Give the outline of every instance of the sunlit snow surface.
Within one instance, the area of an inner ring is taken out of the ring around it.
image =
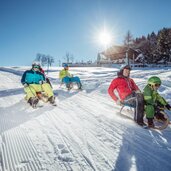
[[[54,107],[49,104],[44,104],[44,107],[33,109],[28,105],[24,99],[25,95],[20,80],[23,72],[30,67],[0,67],[0,130],[1,134],[0,141],[0,170],[3,171],[92,171],[127,171],[131,170],[144,171],[171,171],[171,126],[163,131],[158,131],[143,129],[130,120],[122,118],[118,115],[120,107],[115,105],[114,101],[108,95],[107,90],[110,83],[116,76],[118,70],[113,68],[70,68],[71,73],[81,78],[84,91],[79,91],[75,90],[67,91],[64,86],[60,84],[58,77],[61,68],[52,68],[48,74],[52,83],[58,107]],[[164,97],[171,103],[171,69],[167,68],[158,68],[148,69],[143,69],[131,70],[131,76],[135,81],[142,91],[149,77],[155,75],[160,77],[163,83],[159,90],[160,94]]]

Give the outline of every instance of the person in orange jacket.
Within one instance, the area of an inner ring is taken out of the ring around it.
[[[144,114],[144,100],[143,95],[138,87],[135,83],[133,79],[130,78],[130,74],[131,68],[129,65],[122,65],[119,72],[118,73],[118,77],[113,80],[110,85],[108,89],[108,92],[111,97],[116,103],[118,105],[125,105],[130,106],[135,108],[134,117],[135,122],[140,125],[142,126],[145,125],[143,120]],[[114,90],[116,90],[119,96],[118,98],[114,92]]]

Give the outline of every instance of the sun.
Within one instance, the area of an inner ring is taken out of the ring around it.
[[[118,35],[117,25],[113,26],[112,26],[105,24],[107,22],[104,22],[104,24],[99,24],[93,25],[92,29],[90,30],[91,34],[90,35],[91,42],[93,42],[98,49],[100,51],[108,49],[110,47],[116,43],[118,38],[117,38],[119,34]]]
[[[98,38],[100,44],[106,46],[110,45],[112,42],[112,37],[109,32],[108,32],[105,30],[103,30],[103,31],[99,33]]]
[[[113,42],[114,40],[114,36],[113,32],[112,32],[108,29],[105,27],[104,27],[100,30],[96,31],[96,38],[95,38],[97,43],[102,47],[104,48],[102,49],[105,49],[109,47],[111,45],[113,45],[111,44],[115,42]]]

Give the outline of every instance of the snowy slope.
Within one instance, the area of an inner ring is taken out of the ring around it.
[[[80,76],[85,90],[81,92],[73,90],[69,92],[64,89],[57,78],[59,73],[60,68],[54,68],[49,72],[48,76],[53,84],[54,92],[57,97],[57,107],[55,107],[45,104],[43,108],[33,109],[24,101],[24,94],[22,85],[20,83],[21,76],[23,72],[28,67],[18,67],[4,68],[0,67],[0,130],[1,134],[0,139],[0,170],[5,171],[90,171],[125,171],[132,170],[145,171],[160,170],[167,171],[171,170],[171,126],[163,131],[146,130],[139,127],[130,120],[119,117],[118,114],[120,107],[116,106],[107,93],[107,89],[111,81],[116,75],[117,69],[105,68],[74,68],[70,70],[72,74]],[[157,75],[161,77],[163,84],[159,91],[171,104],[171,69],[163,68],[165,69],[141,70],[135,70],[131,71],[131,75],[142,90],[145,85],[147,80],[151,75]]]

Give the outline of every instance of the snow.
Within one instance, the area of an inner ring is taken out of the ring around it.
[[[141,52],[141,54],[139,54],[135,60],[135,61],[139,61],[137,60],[142,61],[144,60],[144,56]]]
[[[48,74],[53,86],[54,92],[57,97],[57,108],[46,103],[43,108],[32,109],[25,101],[23,87],[20,83],[21,77],[25,69],[29,69],[29,67],[0,67],[0,137],[0,171],[86,171],[145,171],[159,170],[167,171],[171,170],[171,126],[162,131],[143,129],[135,124],[134,122],[128,119],[121,118],[118,114],[120,107],[116,105],[108,95],[107,90],[110,83],[116,75],[117,69],[111,68],[70,68],[71,73],[80,77],[83,83],[84,91],[72,90],[68,92],[65,88],[61,86],[58,77],[59,72],[61,68],[52,68]],[[171,72],[170,68],[157,68],[149,69],[150,68],[131,70],[131,76],[142,90],[149,77],[153,75],[159,76],[163,83],[159,91],[163,97],[165,97],[171,104]],[[167,112],[170,117],[171,113]]]

